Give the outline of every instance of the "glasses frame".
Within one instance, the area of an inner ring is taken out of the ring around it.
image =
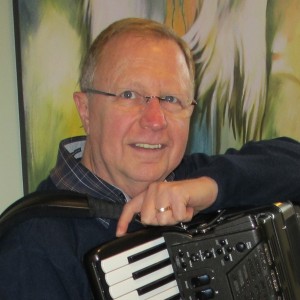
[[[103,95],[107,96],[118,97],[118,95],[111,93],[103,91],[96,89],[91,88],[87,88],[83,90],[84,93],[97,94]],[[161,101],[165,101],[165,98],[163,97],[153,95],[151,96],[142,96],[147,100],[146,103],[152,99],[155,98],[159,99]],[[189,104],[194,106],[197,105],[197,101],[194,99],[191,100],[193,101]]]

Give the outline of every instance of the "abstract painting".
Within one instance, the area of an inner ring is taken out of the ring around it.
[[[55,164],[59,141],[67,137],[84,134],[72,97],[73,92],[78,90],[79,67],[88,47],[100,31],[115,20],[127,17],[138,17],[154,19],[171,27],[187,41],[193,51],[196,68],[196,81],[195,98],[198,104],[192,119],[190,140],[187,151],[192,152],[200,151],[210,154],[221,153],[230,147],[238,148],[247,141],[273,138],[284,135],[300,140],[300,58],[300,0],[101,0],[14,0],[14,11],[17,67],[18,77],[24,188],[25,194],[34,190],[39,182],[44,179]]]

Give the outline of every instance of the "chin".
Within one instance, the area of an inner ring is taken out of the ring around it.
[[[165,176],[160,172],[152,172],[146,168],[147,169],[143,171],[138,174],[135,175],[137,176],[133,176],[134,180],[140,182],[148,182],[149,184],[153,182],[159,181],[163,181],[167,175]]]

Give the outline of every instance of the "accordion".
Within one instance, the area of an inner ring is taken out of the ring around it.
[[[226,300],[235,299],[264,299],[291,300],[300,299],[300,209],[287,201],[286,203],[277,203],[272,206],[241,211],[231,211],[219,212],[214,215],[195,219],[190,223],[179,226],[165,227],[150,227],[102,245],[89,252],[85,258],[85,264],[92,287],[95,299],[107,300],[112,299],[124,300],[147,299],[189,300],[218,299]]]

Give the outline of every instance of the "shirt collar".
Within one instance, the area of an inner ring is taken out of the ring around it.
[[[125,203],[125,197],[122,191],[103,180],[89,170],[80,162],[82,157],[86,139],[85,135],[78,137],[73,137],[64,140],[60,143],[56,166],[51,172],[50,176],[52,180],[59,189],[66,190],[70,190],[89,195],[93,197],[106,199],[108,201],[119,203]]]

